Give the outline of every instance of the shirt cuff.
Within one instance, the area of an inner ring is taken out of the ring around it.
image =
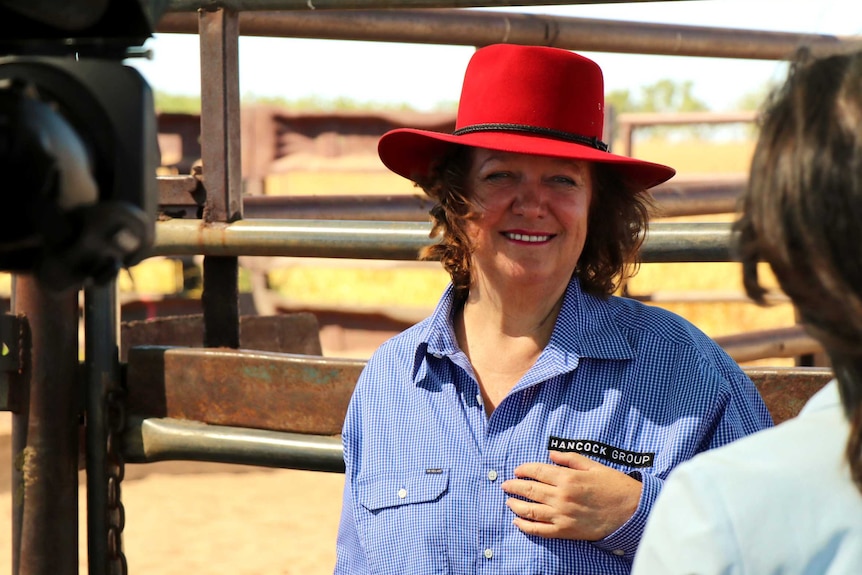
[[[614,555],[627,558],[629,561],[633,561],[635,553],[641,540],[648,516],[665,481],[653,475],[637,472],[640,477],[634,477],[641,481],[643,485],[638,507],[633,515],[621,526],[607,537],[593,542],[594,546]]]

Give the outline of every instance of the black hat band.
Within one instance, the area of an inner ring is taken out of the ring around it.
[[[607,144],[595,137],[589,137],[553,129],[527,125],[503,123],[487,123],[468,126],[454,131],[452,134],[457,136],[479,132],[512,132],[551,137],[552,138],[571,142],[592,147],[604,152],[608,152],[609,148]]]

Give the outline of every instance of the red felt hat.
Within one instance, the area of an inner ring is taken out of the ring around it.
[[[478,49],[468,64],[463,83],[455,130],[452,134],[406,128],[391,130],[382,136],[378,145],[379,157],[390,170],[413,181],[428,174],[433,163],[454,144],[511,152],[575,159],[611,164],[626,178],[646,189],[668,180],[675,174],[675,170],[667,166],[609,153],[602,140],[604,111],[604,92],[602,71],[595,62],[567,50],[549,47],[497,44]]]

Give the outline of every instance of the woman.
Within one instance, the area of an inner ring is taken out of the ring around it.
[[[765,292],[758,282],[757,262],[768,261],[782,288],[795,304],[802,322],[826,350],[837,378],[812,397],[797,417],[769,431],[696,458],[674,471],[657,505],[635,564],[635,572],[646,574],[720,573],[855,574],[862,571],[862,287],[862,53],[811,60],[803,55],[766,110],[752,164],[738,227],[745,285],[750,296],[763,303]]]
[[[433,234],[443,238],[424,255],[441,260],[453,279],[432,316],[385,343],[369,361],[357,385],[343,428],[346,480],[336,573],[577,573],[627,573],[650,508],[669,469],[693,455],[771,425],[769,414],[752,384],[724,352],[688,322],[665,311],[611,296],[627,262],[635,257],[648,215],[644,190],[673,176],[672,168],[608,153],[600,139],[603,126],[603,82],[600,67],[584,57],[556,48],[495,45],[477,50],[467,67],[454,134],[400,128],[382,136],[379,155],[388,168],[419,183],[439,204],[433,211]]]

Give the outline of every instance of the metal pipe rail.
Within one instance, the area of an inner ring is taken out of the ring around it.
[[[202,255],[213,256],[320,257],[366,259],[416,260],[421,249],[430,243],[431,223],[310,220],[241,220],[236,222],[207,224],[199,220],[176,219],[157,223],[155,242],[148,256]],[[641,250],[641,261],[646,263],[669,262],[732,262],[731,223],[656,223],[651,225]]]
[[[473,0],[170,0],[166,11],[181,12],[196,11],[200,9],[208,10],[223,8],[235,11],[303,10],[349,9],[364,8],[383,8],[454,7],[477,7],[488,6],[488,2]],[[495,0],[493,6],[510,6],[580,4],[642,3],[661,1],[687,1],[685,0],[571,0],[564,2],[549,0]]]
[[[825,35],[643,23],[494,11],[438,9],[434,10],[365,10],[269,12],[240,12],[239,17],[239,34],[247,36],[309,38],[477,46],[499,43],[543,45],[582,51],[771,60],[782,60],[791,57],[800,45],[808,45],[814,53],[848,51],[862,46],[862,38]],[[163,15],[156,28],[157,32],[194,34],[198,32],[197,14],[176,12]],[[202,2],[173,2],[173,8],[188,10]],[[270,9],[296,6],[292,0],[273,1]],[[238,9],[248,9],[249,2],[236,2]],[[388,7],[407,3],[388,2]],[[306,0],[301,0],[301,8],[306,9]]]
[[[250,219],[295,219],[389,221],[429,221],[429,212],[435,203],[425,194],[367,195],[336,195],[247,195],[242,198],[244,217]],[[649,193],[654,202],[655,217],[732,213],[736,208],[736,201],[748,181],[744,174],[723,177],[715,176],[710,179],[691,179],[677,178],[651,189]],[[200,198],[205,192],[199,181],[192,175],[159,177],[159,208],[166,215],[176,218],[196,218],[203,202]]]
[[[171,460],[201,461],[344,473],[343,449],[340,437],[293,433],[207,424],[194,421],[166,418],[146,418],[136,417],[129,419],[123,438],[124,454],[129,463],[148,463]],[[745,370],[760,391],[777,423],[794,416],[809,397],[826,383],[833,375],[829,368],[749,368]]]
[[[206,424],[200,422],[168,418],[129,418],[123,437],[124,454],[128,463],[148,463],[171,460],[214,462],[329,472],[344,472],[343,451],[340,437],[310,435]]]

